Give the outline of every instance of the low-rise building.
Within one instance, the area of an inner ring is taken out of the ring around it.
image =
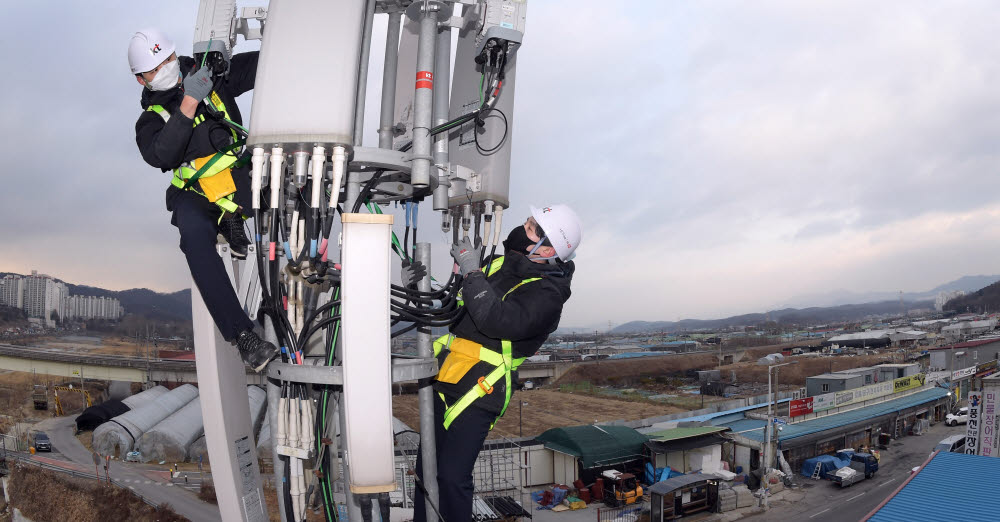
[[[972,367],[982,363],[1000,358],[1000,338],[992,338],[980,339],[939,347],[929,348],[930,358],[929,366],[932,370],[952,372],[961,369]]]
[[[990,318],[990,319],[971,321],[964,321],[943,327],[941,331],[942,336],[955,340],[969,339],[978,336],[991,332],[997,327],[997,318]]]
[[[814,396],[832,392],[843,391],[860,387],[864,385],[865,376],[859,373],[837,372],[823,374],[806,378],[806,386],[807,396]]]
[[[872,367],[878,370],[878,382],[883,382],[893,380],[899,378],[906,377],[920,373],[920,365],[916,363],[885,363]]]

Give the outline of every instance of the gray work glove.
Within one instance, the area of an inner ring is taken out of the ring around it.
[[[417,261],[403,261],[401,272],[401,282],[402,286],[412,286],[418,284],[427,274],[427,269],[423,264]]]
[[[480,270],[481,247],[474,247],[471,241],[466,238],[454,244],[451,249],[451,255],[458,266],[460,275],[465,276],[473,272]]]
[[[183,83],[185,95],[190,96],[200,102],[209,95],[213,87],[213,81],[210,68],[204,67],[191,73],[184,79]]]

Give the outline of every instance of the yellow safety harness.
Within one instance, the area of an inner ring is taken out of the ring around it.
[[[451,424],[461,413],[478,399],[494,392],[494,386],[503,377],[505,385],[505,396],[503,408],[490,427],[491,431],[497,420],[504,415],[512,394],[512,373],[524,362],[525,358],[512,358],[512,342],[506,339],[501,340],[501,352],[499,353],[478,343],[449,334],[437,339],[434,344],[434,356],[438,356],[442,350],[450,350],[439,371],[438,381],[456,385],[466,373],[477,363],[481,361],[494,366],[493,370],[485,376],[479,377],[477,384],[449,407],[445,395],[439,392],[439,396],[446,406],[443,423],[446,430]],[[502,265],[504,257],[499,257],[482,269],[488,277],[497,271]],[[515,290],[528,283],[540,280],[540,277],[526,279],[517,284],[505,293],[501,300],[503,300]],[[463,307],[464,303],[459,295],[459,305]]]
[[[191,190],[202,195],[220,207],[224,212],[239,213],[239,207],[233,200],[236,189],[232,176],[231,169],[238,161],[238,153],[244,142],[239,139],[235,131],[230,130],[234,143],[222,151],[184,163],[173,171],[172,185],[182,190]],[[209,97],[213,106],[222,113],[225,119],[230,119],[226,107],[216,92],[212,91]],[[163,118],[164,122],[169,121],[170,114],[162,105],[151,105],[145,110],[155,112]],[[194,116],[193,128],[205,121],[205,114]],[[196,181],[200,189],[193,186]]]

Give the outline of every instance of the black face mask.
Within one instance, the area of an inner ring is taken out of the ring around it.
[[[535,245],[536,242],[531,240],[527,235],[525,227],[523,226],[518,226],[511,230],[506,240],[502,241],[506,252],[515,251],[524,255],[527,255],[528,250]]]

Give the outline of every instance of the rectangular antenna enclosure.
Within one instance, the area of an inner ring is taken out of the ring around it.
[[[376,493],[395,491],[394,448],[392,421],[390,335],[390,287],[392,215],[362,214],[343,214],[342,276],[343,410],[345,430],[343,437],[351,491],[355,493]]]
[[[210,42],[213,50],[222,52],[227,60],[232,56],[232,50],[235,43],[234,21],[236,17],[236,0],[201,0],[198,11],[197,20],[194,32],[194,39],[193,54],[203,53],[207,50]]]
[[[259,59],[250,120],[248,145],[269,147],[280,144],[300,144],[304,148],[316,143],[353,145],[353,138],[359,64],[365,17],[364,2],[356,0],[327,0],[320,2],[305,2],[290,0],[270,0]]]
[[[478,130],[473,120],[450,132],[449,153],[453,176],[467,176],[474,172],[476,179],[467,179],[469,189],[463,194],[450,194],[449,207],[491,200],[504,207],[509,207],[510,157],[514,125],[514,97],[515,93],[517,53],[511,50],[501,91],[494,110],[485,115],[483,128]],[[452,84],[450,120],[472,112],[480,106],[480,88],[484,68],[475,62],[485,37],[498,35],[497,31],[490,31],[492,27],[507,30],[512,38],[523,33],[525,2],[513,0],[490,0],[485,7],[487,16],[483,17],[477,9],[468,9],[463,15],[466,19],[458,39]],[[456,165],[466,168],[457,170]]]

